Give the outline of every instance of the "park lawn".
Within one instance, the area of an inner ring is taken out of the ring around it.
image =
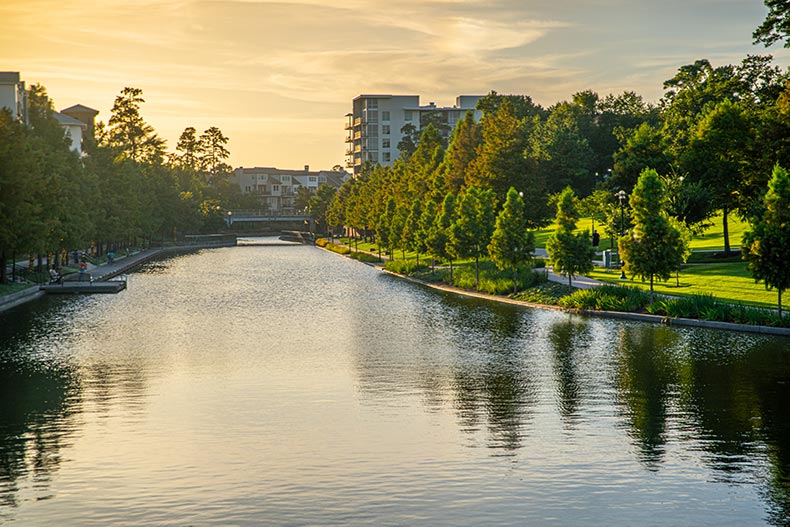
[[[720,213],[710,219],[713,225],[704,231],[701,235],[693,237],[691,243],[692,250],[724,250],[724,242],[722,220],[722,216]],[[743,221],[732,213],[728,218],[729,236],[731,248],[736,248],[740,247],[743,235],[749,228],[749,223]]]
[[[666,282],[654,282],[654,290],[658,293],[675,296],[687,296],[697,294],[710,294],[722,301],[730,303],[738,303],[775,309],[777,305],[777,290],[766,290],[763,283],[755,283],[748,270],[745,262],[735,263],[707,264],[690,265],[680,271],[680,288],[676,284],[676,280],[674,275]],[[604,269],[596,267],[594,271],[586,276],[602,281],[627,285],[649,290],[649,282],[643,282],[639,279],[619,280],[620,274],[618,270],[612,270],[608,272]]]

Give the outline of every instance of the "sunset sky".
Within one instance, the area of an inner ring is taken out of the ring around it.
[[[772,53],[780,67],[790,66],[790,53],[778,46],[768,49],[752,45],[751,34],[768,12],[760,0],[393,0],[388,2],[305,0],[262,1],[142,0],[0,0],[0,71],[19,71],[27,84],[42,83],[60,109],[79,103],[100,110],[98,119],[106,121],[115,96],[127,85],[144,91],[143,116],[167,142],[171,151],[184,127],[193,126],[200,131],[216,125],[230,138],[231,165],[327,168],[344,162],[344,114],[349,113],[352,98],[362,93],[418,94],[424,104],[452,105],[458,94],[524,93],[546,106],[568,99],[575,92],[591,88],[603,95],[632,89],[654,102],[662,95],[661,85],[681,66],[706,57],[716,66],[739,61],[747,55]]]

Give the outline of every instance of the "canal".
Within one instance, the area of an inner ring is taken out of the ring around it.
[[[499,304],[443,293],[393,278],[365,265],[307,246],[248,246],[201,251],[151,262],[129,276],[129,289],[118,295],[44,299],[0,314],[0,524],[27,526],[323,526],[644,525],[699,526],[788,525],[790,514],[790,340],[781,338],[600,319]]]

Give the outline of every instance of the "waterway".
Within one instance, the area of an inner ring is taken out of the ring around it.
[[[388,276],[368,266],[307,246],[246,246],[201,251],[151,262],[129,276],[129,289],[117,295],[44,299],[0,314],[0,524],[26,526],[360,526],[521,526],[698,526],[790,525],[790,340],[783,338],[599,319],[488,302],[436,291]]]

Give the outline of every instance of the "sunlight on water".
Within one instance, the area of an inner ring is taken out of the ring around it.
[[[182,525],[781,525],[790,521],[790,415],[790,362],[785,339],[602,320],[496,304],[439,292],[399,280],[362,264],[306,246],[270,246],[255,240],[247,246],[203,251],[159,260],[130,275],[128,289],[119,295],[46,299],[0,315],[0,523],[29,526]]]

